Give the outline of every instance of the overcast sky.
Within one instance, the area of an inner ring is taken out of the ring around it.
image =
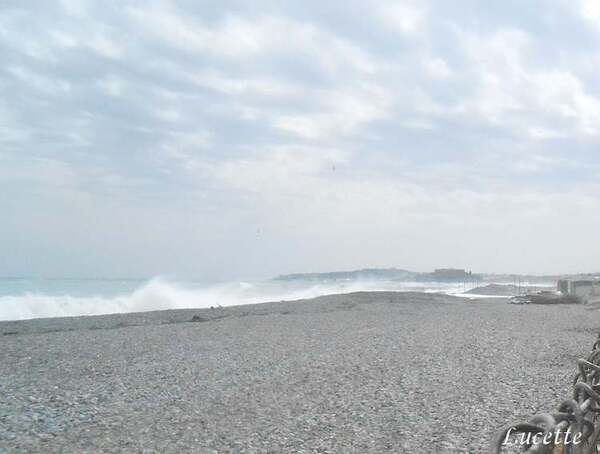
[[[486,272],[567,272],[600,270],[600,2],[590,1],[340,1],[52,1],[2,0],[0,4],[0,274],[56,276],[147,276],[169,274],[206,279],[260,278],[286,272],[339,270],[375,266],[423,270],[452,265]]]

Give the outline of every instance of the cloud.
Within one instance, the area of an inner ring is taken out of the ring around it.
[[[545,257],[557,257],[557,252],[546,243],[562,229],[577,226],[578,213],[585,212],[589,223],[581,231],[588,236],[600,223],[600,216],[593,214],[600,207],[592,192],[566,191],[540,191],[530,188],[503,186],[499,192],[491,184],[489,190],[478,191],[447,186],[441,173],[427,186],[423,186],[421,175],[415,174],[403,178],[358,174],[352,167],[352,157],[335,150],[318,150],[304,148],[267,150],[246,158],[219,163],[209,171],[221,184],[234,189],[240,198],[250,197],[247,201],[254,206],[255,222],[270,226],[291,241],[309,245],[307,251],[334,250],[355,266],[370,259],[369,249],[376,251],[382,264],[412,258],[417,267],[427,267],[426,251],[433,249],[440,263],[452,263],[472,260],[480,254],[495,255],[504,250],[512,251],[510,255],[502,254],[493,265],[508,270],[515,266],[515,260],[526,260],[526,251],[535,250]],[[543,172],[547,166],[559,166],[560,162],[540,156],[515,164],[518,172]],[[319,269],[335,266],[338,260],[320,255]],[[593,261],[578,254],[582,266],[593,266]],[[553,265],[545,266],[538,264],[537,270],[550,272]],[[338,251],[335,242],[350,249],[347,253]],[[369,245],[367,249],[358,247],[363,240]],[[488,269],[484,262],[480,262],[480,269]],[[524,249],[518,249],[515,244],[521,244]],[[444,235],[438,232],[443,225]]]
[[[600,21],[600,7],[596,1],[590,0],[580,0],[579,4],[580,10],[582,17],[589,21],[596,26]]]
[[[50,273],[58,262],[64,275],[86,272],[91,275],[176,273],[217,278],[375,265],[426,269],[450,262],[484,270],[559,271],[593,267],[593,241],[598,222],[596,197],[599,173],[600,91],[596,73],[598,16],[594,2],[569,3],[559,0],[517,7],[509,2],[461,8],[441,2],[380,2],[373,7],[362,2],[242,3],[146,2],[125,1],[116,6],[87,1],[66,0],[30,4],[9,1],[0,14],[0,49],[4,62],[0,71],[0,183],[6,195],[0,207],[12,220],[0,228],[0,247],[10,247],[15,260],[0,267],[0,274]],[[565,237],[576,238],[591,257],[575,253]]]
[[[266,15],[250,18],[244,18],[229,13],[215,23],[207,24],[197,18],[186,16],[166,3],[154,3],[150,8],[129,8],[129,13],[142,32],[177,49],[218,59],[232,60],[294,55],[302,60],[306,59],[324,71],[336,75],[341,70],[351,69],[367,73],[373,71],[373,65],[368,55],[361,51],[359,47],[331,33],[320,29],[309,23],[297,21],[289,18]]]
[[[356,133],[360,127],[386,115],[387,94],[378,87],[361,86],[343,91],[339,90],[319,93],[314,94],[318,100],[315,111],[308,114],[278,116],[274,120],[274,127],[306,139],[313,139],[330,140],[345,135]]]
[[[424,3],[410,1],[401,3],[397,2],[382,2],[378,11],[379,18],[385,25],[404,34],[413,35],[421,31],[426,26],[426,12],[424,7]]]
[[[439,57],[435,57],[426,61],[425,66],[428,73],[432,78],[437,79],[446,79],[454,74],[445,60]]]
[[[500,29],[488,34],[459,31],[458,38],[468,64],[465,71],[471,78],[472,86],[457,103],[444,105],[432,101],[436,108],[430,112],[448,116],[461,115],[468,121],[486,121],[495,127],[505,129],[515,134],[529,134],[532,139],[546,138],[573,137],[584,135],[597,136],[600,123],[600,99],[586,88],[582,80],[569,68],[548,64],[536,65],[533,39],[528,33],[513,29]],[[540,126],[530,126],[535,122]],[[521,128],[524,123],[527,127]]]

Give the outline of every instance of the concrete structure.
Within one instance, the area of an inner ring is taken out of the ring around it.
[[[559,280],[557,284],[557,289],[561,294],[573,296],[577,298],[583,303],[587,303],[600,300],[600,281],[596,280],[566,280]]]
[[[452,280],[461,280],[469,278],[470,274],[463,269],[443,268],[441,269],[435,269],[433,275],[441,281]]]
[[[569,280],[559,280],[557,284],[557,291],[560,293],[564,295],[568,295],[569,293]]]

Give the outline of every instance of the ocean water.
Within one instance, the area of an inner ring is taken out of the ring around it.
[[[91,315],[171,309],[216,307],[308,298],[329,294],[363,291],[410,291],[437,292],[460,295],[470,288],[468,284],[426,283],[373,280],[299,280],[289,281],[273,280],[211,284],[194,281],[178,281],[161,278],[143,280],[125,279],[56,279],[0,278],[0,320],[14,320],[49,317]]]

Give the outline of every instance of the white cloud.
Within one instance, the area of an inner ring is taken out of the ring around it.
[[[555,249],[547,247],[556,233],[571,228],[571,221],[580,217],[582,212],[589,221],[582,233],[585,237],[600,225],[599,213],[600,203],[593,195],[594,190],[540,191],[520,186],[502,185],[502,191],[449,188],[432,182],[425,186],[418,174],[412,179],[353,173],[350,157],[316,149],[284,149],[253,153],[243,158],[221,162],[210,168],[211,175],[225,188],[233,189],[245,207],[251,207],[259,225],[265,225],[305,246],[310,254],[321,250],[336,250],[336,258],[319,256],[319,266],[339,268],[349,261],[355,265],[371,260],[375,251],[381,263],[401,263],[413,256],[419,258],[414,266],[426,269],[434,263],[448,261],[467,262],[482,270],[513,270],[521,266],[513,261],[527,260],[527,255],[535,251],[539,260],[556,257]],[[539,156],[520,170],[528,173],[540,171],[543,166],[559,164],[543,156]],[[335,244],[350,247],[351,254],[345,255]],[[545,267],[539,264],[537,269],[552,270],[552,265]]]
[[[70,48],[77,47],[78,43],[77,39],[71,35],[61,30],[56,29],[49,32],[51,38],[59,47]]]
[[[70,164],[60,160],[47,158],[25,158],[20,160],[8,160],[4,161],[4,165],[0,167],[0,182],[6,183],[12,181],[20,181],[30,185],[41,184],[49,188],[72,188],[77,184],[78,178],[76,170]]]
[[[74,16],[79,18],[83,18],[87,16],[89,7],[89,3],[88,0],[58,0],[61,6],[68,15]]]
[[[316,111],[309,114],[299,114],[285,115],[272,119],[275,128],[309,139],[318,139],[331,140],[356,133],[368,123],[386,115],[388,104],[387,93],[380,88],[373,86],[357,86],[342,90],[327,92],[316,92],[315,97],[320,100]]]
[[[88,30],[84,36],[71,33],[56,29],[49,31],[50,39],[57,48],[70,49],[81,47],[89,49],[98,54],[104,57],[112,59],[118,59],[122,57],[124,53],[123,47],[107,35],[111,32],[102,27],[96,32]]]
[[[528,130],[530,137],[536,140],[542,140],[557,139],[567,137],[563,132],[543,127],[530,127]]]
[[[211,89],[229,95],[246,95],[244,94],[274,97],[302,96],[304,88],[270,76],[249,78],[243,77],[233,77],[214,70],[205,70],[200,72],[189,75],[190,80],[202,87]]]
[[[377,10],[377,13],[381,21],[386,25],[405,34],[410,35],[416,34],[423,31],[426,23],[426,18],[427,14],[423,2],[404,1],[402,2],[382,2]]]
[[[256,53],[261,51],[263,41],[267,38],[259,28],[252,27],[251,23],[234,18],[229,19],[219,26],[211,29],[197,20],[181,15],[167,3],[159,3],[155,2],[142,8],[130,8],[129,13],[137,21],[139,26],[149,33],[177,48],[185,50],[219,54],[228,57],[239,57]]]
[[[453,75],[453,73],[444,59],[437,57],[426,60],[425,67],[427,72],[432,78],[437,79],[445,79]]]
[[[581,80],[571,70],[547,66],[538,66],[533,63],[535,56],[530,36],[521,30],[500,30],[490,35],[478,35],[461,32],[459,36],[469,59],[469,65],[464,72],[472,77],[472,89],[458,105],[438,106],[437,111],[449,116],[460,114],[473,119],[481,118],[497,126],[501,126],[520,134],[527,134],[536,139],[549,138],[548,131],[555,131],[557,121],[561,126],[560,136],[569,135],[573,136],[584,135],[596,136],[600,131],[600,99],[586,90]],[[522,124],[525,122],[538,123],[535,127]]]
[[[108,75],[97,82],[98,86],[108,95],[117,97],[123,95],[125,91],[127,86],[127,82],[121,78],[117,76],[113,75]]]
[[[71,85],[68,81],[60,79],[45,76],[37,74],[25,67],[21,66],[10,66],[7,70],[10,74],[36,90],[43,92],[50,95],[59,95],[71,91]]]
[[[38,207],[62,203],[66,226],[81,231],[69,198],[79,200],[83,187],[92,199],[136,209],[129,201],[144,201],[147,220],[169,218],[169,223],[147,228],[147,235],[169,247],[173,236],[183,243],[180,267],[196,261],[188,250],[201,251],[211,247],[207,238],[225,238],[213,252],[216,259],[235,256],[240,269],[253,269],[230,241],[246,242],[250,225],[274,234],[264,242],[302,266],[349,267],[379,260],[391,265],[427,268],[452,257],[498,270],[518,258],[528,267],[557,252],[547,246],[568,235],[591,239],[600,223],[596,198],[600,120],[600,89],[594,73],[599,48],[593,25],[600,23],[596,2],[549,2],[542,18],[503,4],[501,16],[493,16],[485,5],[472,5],[468,14],[438,2],[386,2],[357,9],[345,3],[328,2],[326,15],[309,0],[300,8],[285,4],[215,3],[210,10],[198,2],[122,2],[118,8],[86,0],[18,4],[0,16],[0,48],[6,61],[0,74],[0,138],[3,175],[26,175],[32,165],[31,179],[10,179],[14,193],[38,197],[22,201],[24,219]],[[191,226],[189,236],[181,236],[178,220],[197,210],[202,236]],[[120,228],[109,219],[102,227],[118,240]],[[100,210],[85,200],[90,219],[100,218]],[[70,180],[56,197],[54,179]],[[556,206],[563,206],[573,220],[563,218]],[[205,229],[205,212],[214,215]],[[162,264],[158,252],[150,262]],[[565,40],[562,29],[574,29]],[[519,255],[533,243],[531,254]],[[494,248],[508,251],[505,259]]]
[[[248,152],[249,156],[213,164],[208,169],[209,173],[229,186],[248,191],[260,193],[270,197],[279,194],[284,198],[290,195],[300,195],[306,193],[311,181],[323,177],[327,178],[339,166],[346,162],[348,158],[347,154],[339,150],[330,148],[319,148],[300,146],[275,146],[262,151]]]
[[[597,26],[600,24],[600,4],[595,0],[579,0],[579,4],[580,12],[583,18],[590,21]]]
[[[308,58],[329,74],[336,74],[347,69],[368,73],[375,71],[376,63],[357,46],[335,35],[319,29],[312,24],[275,16],[263,16],[252,20],[231,15],[227,16],[216,24],[204,24],[199,20],[184,16],[165,3],[154,3],[148,8],[130,8],[129,12],[142,30],[158,39],[166,42],[176,48],[191,52],[195,52],[225,59],[242,59],[260,56],[287,55],[295,55],[299,58]]]
[[[517,172],[530,173],[541,173],[551,169],[564,168],[568,165],[565,159],[560,157],[543,155],[530,153],[531,154],[523,153],[514,156],[514,161],[512,161],[511,165]]]
[[[101,55],[107,58],[116,59],[122,57],[123,53],[123,48],[113,40],[104,35],[98,34],[91,39],[88,44],[89,47]]]

